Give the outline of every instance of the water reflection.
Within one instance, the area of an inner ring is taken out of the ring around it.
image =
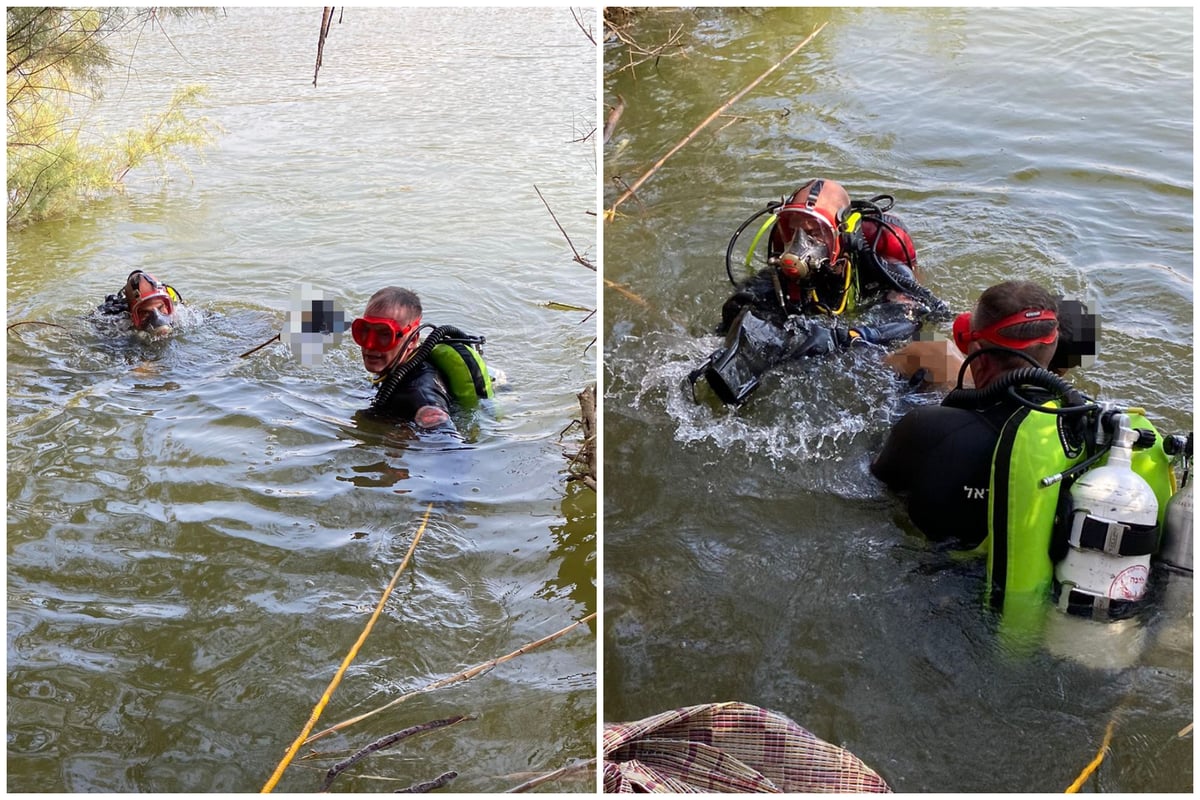
[[[562,524],[549,526],[555,544],[549,559],[557,563],[557,574],[545,582],[537,596],[548,598],[564,597],[570,599],[583,609],[581,617],[596,611],[596,528],[595,493],[577,482],[569,485],[561,507],[565,518]]]

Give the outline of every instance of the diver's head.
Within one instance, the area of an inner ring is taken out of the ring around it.
[[[802,282],[837,265],[841,254],[840,238],[838,229],[840,218],[850,206],[849,196],[845,189],[835,181],[819,179],[809,182],[796,191],[776,212],[777,218],[776,227],[772,234],[772,246],[777,255],[774,260],[781,272],[788,278]]]
[[[353,321],[351,331],[354,341],[360,346],[365,369],[377,375],[386,372],[393,366],[404,361],[418,347],[422,308],[419,298],[414,292],[398,287],[385,287],[374,294],[367,303],[363,316]]]
[[[175,297],[170,289],[148,273],[136,269],[128,276],[124,290],[132,324],[135,329],[149,332],[161,336],[171,332],[174,321],[174,305]]]
[[[970,364],[976,388],[983,389],[997,377],[1014,369],[1029,366],[1029,362],[1011,350],[1021,351],[1046,369],[1054,355],[1058,338],[1057,299],[1036,283],[1025,281],[1007,281],[988,288],[980,296],[973,311],[959,315],[953,326],[953,335],[958,348],[967,356],[980,350],[985,351],[971,360]]]

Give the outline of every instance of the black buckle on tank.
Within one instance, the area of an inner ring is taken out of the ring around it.
[[[1101,551],[1113,556],[1136,556],[1151,555],[1158,549],[1158,525],[1131,525],[1102,519],[1087,514],[1078,527],[1078,541],[1073,534],[1071,543],[1078,547]]]
[[[1059,609],[1070,615],[1104,621],[1112,621],[1129,618],[1133,615],[1137,607],[1137,601],[1111,599],[1106,596],[1096,595],[1070,587],[1056,584],[1058,591],[1056,602]]]

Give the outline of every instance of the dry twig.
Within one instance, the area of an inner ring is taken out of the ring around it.
[[[585,761],[569,765],[553,771],[533,778],[507,791],[506,793],[520,793],[528,791],[550,781],[585,770],[594,768],[597,760],[593,758]]]
[[[583,22],[580,17],[575,8],[571,8],[572,15],[577,25],[592,44],[595,45],[596,43],[594,36],[591,30],[585,28]]]
[[[623,25],[614,18],[613,8],[605,9],[605,25],[611,37],[617,39],[625,46],[627,51],[628,63],[616,69],[614,74],[627,70],[633,70],[640,65],[650,60],[656,61],[664,55],[669,55],[668,51],[682,48],[682,39],[683,25],[668,32],[667,41],[652,47],[644,46],[632,38],[627,31],[627,25]]]
[[[313,728],[345,673],[372,629],[401,574],[407,566],[426,527],[434,503],[430,503],[427,507],[420,525],[403,560],[394,573],[388,585],[385,589],[372,615],[358,639],[350,650],[325,691],[311,713],[305,725],[290,747],[272,775],[264,786],[261,793],[270,793],[301,746],[309,740],[305,738]]]
[[[752,90],[785,62],[797,53],[819,34],[828,23],[823,24],[796,46],[786,55],[744,88],[734,95],[713,112],[668,152],[619,197],[606,212],[606,218],[610,220],[615,216],[616,209],[656,172],[673,155],[694,139],[698,134],[729,107]]]
[[[575,628],[588,622],[595,618],[597,613],[593,613],[541,639],[525,645],[505,655],[477,665],[444,679],[432,683],[419,689],[408,692],[377,708],[352,718],[343,721],[308,737],[303,744],[310,743],[370,717],[387,709],[397,705],[414,696],[473,678],[489,671],[496,666],[525,654],[568,633]]]
[[[597,270],[596,266],[581,256],[563,227],[559,222],[553,211],[536,185],[533,186],[539,198],[547,209],[556,225],[563,235],[574,254],[574,261],[594,271]]]

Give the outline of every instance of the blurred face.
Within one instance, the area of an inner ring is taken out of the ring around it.
[[[362,336],[355,332],[355,341],[359,344],[365,369],[371,373],[378,374],[405,360],[418,346],[417,326],[420,320],[409,308],[402,308],[395,311],[368,306],[362,318],[354,322]]]

